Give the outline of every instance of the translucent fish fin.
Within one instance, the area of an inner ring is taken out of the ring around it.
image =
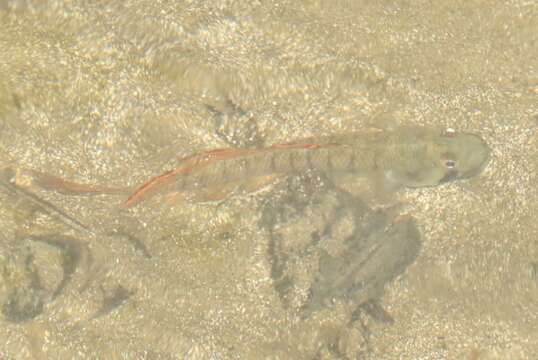
[[[375,173],[370,175],[370,179],[372,192],[373,196],[373,202],[380,205],[386,206],[394,203],[396,196],[397,191],[402,188],[402,184],[388,174],[379,173]]]
[[[240,190],[244,193],[252,193],[263,190],[265,188],[272,185],[280,178],[276,175],[268,175],[266,176],[261,176],[249,179],[249,181],[240,186]]]
[[[209,202],[220,201],[232,195],[237,190],[238,186],[238,182],[234,182],[218,186],[210,187],[205,189],[197,190],[188,195],[189,199],[194,202]]]
[[[269,186],[277,180],[277,176],[272,175],[270,176],[262,176],[251,179],[247,181],[236,181],[221,185],[201,189],[193,190],[186,192],[175,192],[168,195],[166,202],[169,204],[174,204],[186,200],[194,203],[205,202],[212,202],[221,201],[233,195],[254,193],[263,189]]]
[[[388,131],[394,130],[402,126],[403,124],[401,120],[397,120],[399,119],[406,118],[403,116],[399,116],[397,111],[391,110],[381,110],[374,114],[372,118],[368,123],[369,127],[375,128],[379,130],[390,130]]]
[[[225,185],[216,186],[202,189],[193,190],[186,192],[172,192],[166,196],[166,203],[170,205],[174,205],[178,203],[186,200],[193,203],[211,202],[220,201],[234,194],[239,186],[237,182],[233,182]]]

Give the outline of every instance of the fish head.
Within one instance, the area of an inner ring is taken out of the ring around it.
[[[406,185],[409,187],[420,187],[433,186],[452,181],[471,178],[481,173],[488,163],[490,155],[490,149],[485,141],[480,137],[474,134],[457,132],[452,129],[436,132],[422,138],[423,144],[421,153],[416,153],[414,157],[415,161],[408,171],[407,181]]]
[[[446,175],[440,179],[440,183],[460,179],[467,179],[476,176],[482,172],[489,161],[491,150],[485,141],[480,137],[474,134],[466,133],[456,133],[453,129],[448,129],[441,134],[438,141],[441,152],[439,159],[440,167],[444,168]]]

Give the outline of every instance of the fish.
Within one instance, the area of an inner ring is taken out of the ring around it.
[[[452,181],[470,178],[480,174],[488,162],[490,155],[490,148],[482,138],[475,134],[423,126],[402,126],[391,130],[374,129],[345,134],[299,140],[291,143],[278,144],[262,148],[227,148],[207,151],[181,159],[179,166],[150,179],[135,189],[120,207],[129,208],[159,193],[197,193],[203,195],[197,198],[208,201],[219,200],[238,192],[251,192],[281,176],[299,174],[314,170],[332,174],[348,173],[366,178],[389,189],[429,187]]]

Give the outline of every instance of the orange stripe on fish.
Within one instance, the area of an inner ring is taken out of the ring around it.
[[[276,144],[266,148],[256,149],[248,149],[226,148],[210,150],[180,159],[184,164],[184,166],[170,170],[149,180],[136,189],[121,206],[123,208],[128,208],[133,206],[148,197],[159,191],[159,187],[163,187],[173,182],[177,176],[189,174],[216,161],[269,152],[274,150],[297,149],[316,149],[324,147],[336,146],[336,143],[326,144],[300,143],[286,143],[282,144]]]
[[[170,183],[177,175],[187,174],[191,172],[193,168],[189,167],[187,168],[173,169],[152,178],[148,181],[143,184],[135,190],[121,206],[123,208],[128,208],[136,204],[145,198],[153,194],[157,186],[163,186]]]

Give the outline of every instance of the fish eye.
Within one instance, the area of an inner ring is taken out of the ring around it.
[[[454,137],[456,134],[456,130],[453,128],[448,128],[444,131],[443,135],[447,137]]]
[[[444,166],[448,169],[455,169],[457,164],[455,160],[447,159],[449,160],[444,160]]]

